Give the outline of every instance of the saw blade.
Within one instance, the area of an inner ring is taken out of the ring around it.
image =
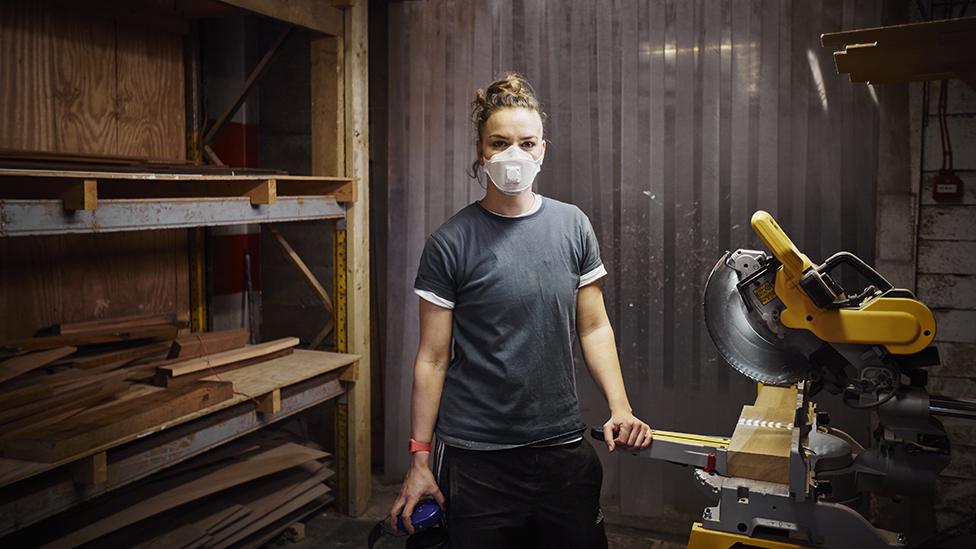
[[[704,297],[704,318],[708,332],[717,349],[728,364],[755,381],[772,385],[790,385],[806,378],[811,366],[803,355],[791,349],[759,319],[750,314],[737,288],[739,280],[737,272],[726,264],[730,253],[726,253],[716,264],[706,282]]]

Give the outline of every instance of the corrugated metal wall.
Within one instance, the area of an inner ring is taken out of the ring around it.
[[[464,174],[474,155],[474,133],[467,119],[472,92],[502,71],[519,70],[533,82],[549,116],[546,135],[551,142],[537,188],[542,194],[579,205],[592,219],[610,274],[604,286],[630,397],[637,413],[656,428],[730,434],[742,404],[754,397],[754,386],[717,358],[703,325],[700,304],[705,277],[724,249],[758,245],[749,228],[750,214],[759,207],[773,212],[805,252],[817,261],[843,247],[871,261],[874,249],[878,122],[877,101],[871,89],[836,76],[830,52],[819,47],[820,32],[878,25],[881,13],[880,1],[660,1],[430,0],[390,4],[388,16],[388,226],[385,335],[386,471],[388,479],[400,478],[407,463],[411,369],[418,338],[417,299],[410,290],[425,237],[454,212],[482,195],[482,189]],[[685,469],[617,454],[605,460],[605,500],[626,515],[687,518],[701,510],[702,499]],[[584,418],[593,425],[605,422],[606,406],[586,374],[579,372]]]

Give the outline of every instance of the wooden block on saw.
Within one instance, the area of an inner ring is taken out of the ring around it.
[[[767,408],[796,409],[797,389],[795,385],[785,387],[781,387],[766,385],[762,385],[759,390],[754,406]]]
[[[729,475],[744,478],[785,484],[789,482],[789,464],[793,422],[795,411],[794,406],[774,408],[757,406],[744,406],[728,448],[727,460]]]

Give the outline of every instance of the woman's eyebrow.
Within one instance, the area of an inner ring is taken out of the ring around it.
[[[505,140],[509,140],[508,136],[497,134],[493,134],[488,137],[491,138],[496,138]],[[522,141],[532,139],[538,139],[538,136],[534,135],[522,137],[517,140]]]

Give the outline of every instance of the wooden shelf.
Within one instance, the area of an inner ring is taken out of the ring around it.
[[[46,463],[0,458],[0,536],[21,528],[192,457],[279,420],[343,394],[347,390],[342,381],[355,381],[357,355],[296,350],[293,354],[207,378],[233,382],[235,395],[231,399],[155,427],[142,434],[127,437],[55,463]],[[95,461],[105,463],[103,481],[80,489],[72,472],[79,465],[91,460],[93,456],[105,456]],[[164,389],[150,386],[134,386],[122,399],[135,398]],[[263,405],[269,397],[277,402],[272,411]]]
[[[976,47],[976,16],[943,20],[822,34],[821,42],[824,47],[845,48],[834,52],[835,65],[839,74],[849,74],[852,82],[869,82],[873,84],[958,78],[976,89],[976,57],[972,53]]]
[[[354,201],[355,180],[347,178],[277,175],[233,175],[67,171],[0,169],[0,236],[15,236],[126,231],[342,218],[346,215],[343,204]]]
[[[110,232],[196,227],[345,218],[345,209],[331,197],[311,197],[281,197],[272,205],[252,206],[247,198],[155,199],[131,200],[102,200],[97,210],[66,211],[59,200],[0,200],[0,236],[18,236]]]
[[[196,198],[248,198],[252,205],[274,204],[278,197],[299,196],[331,196],[338,202],[354,202],[355,180],[350,178],[282,175],[234,175],[154,173],[133,173],[105,171],[36,170],[32,169],[0,169],[0,198],[15,199],[62,199],[66,210],[97,210],[99,199]]]

